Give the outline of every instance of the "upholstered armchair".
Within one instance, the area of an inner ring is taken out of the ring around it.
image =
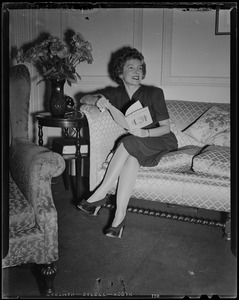
[[[63,158],[58,154],[53,152],[46,148],[35,144],[28,139],[28,123],[30,91],[30,76],[28,68],[24,65],[16,65],[10,69],[10,130],[11,136],[10,140],[9,165],[9,242],[7,255],[3,258],[2,263],[3,268],[11,267],[23,264],[36,265],[42,280],[43,294],[48,295],[53,294],[53,281],[57,270],[54,262],[58,260],[58,229],[57,212],[54,204],[51,187],[51,178],[61,175],[65,168],[65,163]]]

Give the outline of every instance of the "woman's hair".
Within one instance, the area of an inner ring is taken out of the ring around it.
[[[121,85],[123,84],[122,80],[120,77],[120,76],[123,72],[123,68],[126,62],[131,59],[136,59],[142,62],[142,66],[143,78],[144,80],[146,73],[146,65],[144,61],[144,57],[137,49],[129,47],[125,47],[121,49],[115,54],[115,56],[113,62],[113,72],[112,76],[114,81]]]

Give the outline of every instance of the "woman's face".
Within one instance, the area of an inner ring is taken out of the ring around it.
[[[124,82],[125,84],[129,85],[138,86],[140,85],[143,78],[143,72],[142,63],[140,60],[136,59],[131,59],[127,61],[126,62],[123,68],[123,72],[120,76],[120,77]]]

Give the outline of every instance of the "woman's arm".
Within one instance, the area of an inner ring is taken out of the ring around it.
[[[170,126],[169,119],[165,119],[167,120],[159,121],[159,123],[160,127],[153,128],[148,130],[149,132],[149,136],[154,137],[160,136],[170,133]]]
[[[165,119],[167,120],[159,121],[159,123],[160,127],[153,128],[149,129],[137,129],[130,131],[131,134],[140,137],[156,137],[164,135],[170,132],[170,126],[169,119]]]
[[[101,109],[105,109],[109,108],[109,105],[111,105],[108,99],[106,99],[102,94],[88,95],[90,94],[83,96],[80,101],[83,104],[95,105],[96,106],[101,110]]]
[[[84,104],[96,105],[96,103],[98,100],[102,95],[97,94],[93,95],[88,94],[88,95],[83,96],[80,101],[83,105]]]

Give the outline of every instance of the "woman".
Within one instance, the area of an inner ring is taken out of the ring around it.
[[[177,149],[177,141],[175,136],[170,130],[169,117],[162,89],[152,86],[147,86],[140,84],[146,74],[146,66],[143,55],[135,48],[125,47],[115,59],[113,66],[115,81],[120,85],[117,87],[110,87],[100,91],[100,94],[88,95],[81,98],[81,103],[96,105],[100,109],[108,109],[113,105],[124,112],[133,102],[139,100],[143,107],[148,106],[150,112],[153,120],[153,123],[141,129],[129,131],[129,134],[121,139],[111,160],[104,178],[101,184],[88,200],[81,201],[76,207],[87,213],[93,213],[95,208],[104,204],[106,194],[118,178],[118,183],[116,199],[116,212],[111,227],[107,229],[105,234],[109,237],[121,237],[123,231],[128,203],[135,183],[138,172],[140,166],[154,166],[158,164],[162,156],[169,152]]]

